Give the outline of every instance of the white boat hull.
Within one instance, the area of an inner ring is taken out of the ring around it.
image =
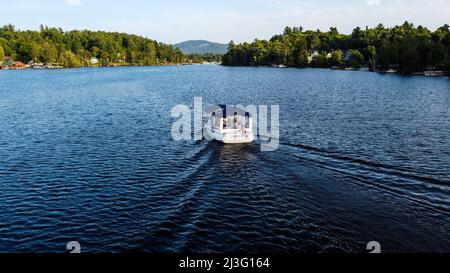
[[[227,132],[225,132],[221,133],[208,127],[207,126],[206,131],[209,137],[209,139],[214,140],[227,144],[237,144],[250,143],[254,141],[254,137],[253,133],[248,130],[227,130]]]
[[[442,71],[426,71],[423,73],[427,76],[432,77],[445,76],[445,73]]]

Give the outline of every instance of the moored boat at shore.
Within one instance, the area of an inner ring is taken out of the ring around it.
[[[287,68],[287,66],[282,64],[273,64],[272,67],[275,68]]]
[[[433,77],[440,76],[445,76],[445,72],[443,71],[435,71],[431,70],[433,71],[426,71],[424,72],[425,76]]]

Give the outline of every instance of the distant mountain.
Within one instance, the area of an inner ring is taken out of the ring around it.
[[[179,48],[183,53],[187,54],[191,54],[195,53],[200,54],[211,53],[220,54],[224,54],[227,52],[228,46],[227,44],[223,44],[211,42],[204,40],[191,40],[189,41],[182,42],[174,45],[175,48]]]

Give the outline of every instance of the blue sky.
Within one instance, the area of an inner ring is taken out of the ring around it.
[[[72,0],[0,0],[0,25],[10,23],[21,29],[38,29],[40,24],[61,27],[65,30],[80,29],[119,31],[137,34],[168,43],[174,43],[191,39],[203,39],[226,43],[232,40],[237,42],[251,41],[255,38],[269,38],[273,35],[282,32],[285,26],[302,26],[307,29],[317,29],[326,30],[331,26],[337,26],[341,32],[348,33],[356,26],[376,26],[380,21],[387,26],[400,24],[407,20],[433,29],[446,23],[450,24],[450,0],[349,0],[345,1],[315,0],[184,0]]]

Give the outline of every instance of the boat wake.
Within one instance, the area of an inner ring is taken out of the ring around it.
[[[436,211],[445,213],[450,216],[450,201],[448,197],[450,194],[450,180],[432,177],[414,171],[396,167],[381,163],[353,157],[341,154],[323,149],[300,144],[282,143],[289,150],[285,150],[285,155],[295,160],[303,160],[314,164],[321,168],[333,171],[351,177],[354,182],[366,187],[372,187],[408,200],[423,205]]]

